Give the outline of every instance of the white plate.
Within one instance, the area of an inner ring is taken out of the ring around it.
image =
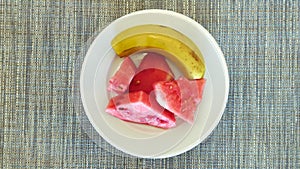
[[[201,25],[189,18],[183,15],[174,12],[162,10],[145,10],[132,13],[122,17],[113,22],[102,31],[96,38],[90,47],[86,55],[82,66],[80,78],[80,90],[83,106],[86,114],[89,120],[97,132],[107,141],[115,147],[124,152],[135,156],[147,158],[159,158],[170,157],[184,152],[192,148],[197,145],[207,137],[217,125],[223,113],[227,99],[229,84],[228,74],[226,64],[222,52],[212,37]],[[106,89],[108,79],[121,61],[115,55],[110,44],[112,38],[120,32],[130,27],[143,24],[158,24],[171,27],[181,32],[193,40],[200,49],[206,62],[207,70],[205,77],[207,81],[202,101],[198,108],[194,125],[192,126],[179,120],[175,128],[167,130],[146,126],[124,122],[105,113],[105,108],[108,102],[109,94]]]

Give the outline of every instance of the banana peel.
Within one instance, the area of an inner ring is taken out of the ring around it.
[[[116,54],[120,57],[126,57],[134,53],[139,52],[155,52],[163,55],[175,63],[175,64],[183,73],[186,78],[191,79],[200,79],[204,77],[205,71],[205,65],[204,60],[202,54],[196,45],[188,37],[181,33],[169,27],[164,26],[160,25],[154,25],[151,24],[147,25],[142,25],[133,27],[125,30],[116,35],[111,42],[112,47]]]

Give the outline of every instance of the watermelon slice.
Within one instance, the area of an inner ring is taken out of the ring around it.
[[[117,111],[116,106],[113,99],[110,99],[105,111],[110,114],[114,116],[119,118],[120,119],[125,120],[127,119],[123,118],[122,114]]]
[[[140,64],[138,68],[138,72],[139,72],[145,69],[151,69],[153,68],[158,69],[162,71],[167,72],[170,76],[174,77],[174,75],[165,59],[165,57],[156,53],[150,53],[152,52],[148,53],[146,54],[148,55],[144,56],[144,57]]]
[[[153,89],[153,84],[160,81],[168,81],[173,80],[173,76],[172,76],[168,73],[160,69],[152,68],[147,68],[149,69],[145,69],[136,74],[132,80],[129,86],[129,92],[143,91],[147,93],[148,95]]]
[[[153,84],[160,81],[166,81],[173,80],[174,75],[165,59],[164,56],[154,53],[148,53],[143,59],[140,64],[137,71],[138,72],[134,77],[131,82],[129,88],[129,92],[141,91],[141,90],[149,94],[153,89]]]
[[[170,112],[159,105],[155,99],[155,97],[153,94],[149,95],[141,90],[137,92],[133,92],[119,95],[112,98],[111,99],[106,109],[106,112],[122,120],[138,123],[145,124],[166,129],[169,128],[175,127],[176,121],[173,113]]]
[[[179,117],[184,120],[192,124],[194,120],[194,114],[196,110],[198,105],[202,99],[202,95],[205,83],[205,79],[191,80],[189,80],[181,76],[178,80],[157,82],[154,86],[154,90],[156,97],[157,100],[159,104]]]
[[[122,63],[120,67],[114,75],[110,78],[107,90],[109,91],[113,91],[119,94],[123,93],[127,90],[129,85],[131,81],[134,76],[137,69],[134,63],[131,59],[130,57],[126,57]]]

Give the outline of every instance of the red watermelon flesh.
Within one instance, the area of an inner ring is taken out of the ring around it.
[[[106,109],[106,112],[120,119],[127,121],[149,125],[162,128],[170,128],[175,127],[176,123],[175,119],[174,114],[165,109],[159,105],[155,99],[154,95],[149,95],[141,90],[137,92],[126,93],[116,96],[111,99]]]
[[[153,84],[160,81],[168,81],[173,80],[173,76],[172,76],[168,73],[159,69],[152,68],[148,68],[141,71],[134,76],[129,86],[129,92],[143,91],[149,94],[153,89]]]
[[[136,75],[133,78],[130,84],[129,88],[129,92],[142,91],[140,90],[144,91],[149,94],[153,89],[153,84],[160,81],[166,81],[173,80],[174,75],[167,63],[164,56],[154,53],[148,53],[143,59],[140,64],[137,71]]]
[[[126,57],[122,63],[120,67],[114,75],[110,78],[107,90],[109,91],[113,91],[119,94],[123,93],[127,90],[130,83],[135,74],[137,69],[134,63],[131,59],[130,57]]]
[[[197,90],[198,88],[197,92],[198,90],[198,96],[197,94],[196,100],[200,103],[202,99],[204,89],[206,81],[207,80],[203,78],[201,79],[196,80]]]
[[[138,72],[143,70],[146,69],[151,69],[153,68],[158,69],[162,71],[166,72],[173,77],[174,77],[174,75],[169,66],[167,62],[166,61],[165,57],[156,53],[155,53],[149,52],[151,53],[147,53],[147,54],[143,59],[138,67]]]
[[[201,101],[204,87],[206,81],[203,77],[202,79],[190,80],[183,77],[180,77],[180,78],[176,80],[177,84],[179,87],[181,91],[181,97],[182,99],[186,99],[190,97],[192,97],[197,104]]]
[[[161,105],[165,108],[173,113],[182,119],[192,124],[194,120],[194,114],[196,110],[198,105],[202,99],[202,95],[205,83],[205,79],[191,80],[189,80],[183,77],[181,77],[177,80],[170,81],[168,82],[164,82],[162,81],[155,84],[154,85],[154,90],[156,97],[156,98]]]
[[[127,120],[125,119],[124,119],[122,115],[117,111],[116,106],[113,100],[111,99],[110,99],[105,111],[110,114],[123,120]]]

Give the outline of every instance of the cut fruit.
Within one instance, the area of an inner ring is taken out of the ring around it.
[[[155,99],[155,95],[149,95],[142,91],[138,91],[140,92],[135,92],[123,94],[113,97],[110,101],[106,109],[106,112],[122,120],[149,125],[162,128],[170,128],[175,127],[176,121],[173,113],[170,112],[159,105]]]
[[[173,73],[170,68],[167,62],[166,61],[165,57],[156,53],[153,53],[149,52],[142,60],[138,68],[137,72],[141,71],[145,69],[149,69],[153,68],[161,70],[166,72],[172,76],[174,77]]]
[[[147,69],[145,69],[136,74],[133,78],[129,86],[129,92],[143,91],[147,93],[148,94],[150,94],[153,89],[153,84],[158,82],[161,81],[168,81],[173,80],[173,76],[166,72],[159,69],[151,68]]]
[[[111,99],[110,99],[105,111],[110,114],[116,117],[117,117],[122,120],[126,120],[127,119],[123,118],[122,114],[121,114],[117,111],[116,106],[113,100]]]
[[[149,94],[153,89],[153,84],[160,81],[166,81],[173,80],[173,73],[167,63],[164,57],[158,54],[154,53],[148,53],[142,60],[138,68],[137,73],[132,80],[129,87],[129,92],[142,91],[143,91]]]
[[[154,90],[156,97],[157,100],[159,104],[173,113],[182,119],[192,124],[194,120],[194,114],[202,98],[202,95],[205,83],[205,79],[193,80],[189,80],[185,78],[181,77],[177,80],[176,80],[165,82],[162,81],[155,84],[154,85]]]
[[[127,90],[130,83],[135,74],[137,69],[135,65],[131,59],[129,58],[131,57],[126,57],[122,63],[120,67],[114,75],[110,78],[107,90],[109,91],[113,91],[119,94],[123,93]]]
[[[183,34],[172,28],[160,25],[146,24],[148,25],[141,25],[130,28],[125,30],[121,32],[115,36],[111,43],[114,50],[118,56],[122,57],[126,57],[134,53],[144,51],[149,52],[153,52],[161,54],[171,60],[181,69],[187,79],[199,79],[203,77],[205,72],[205,65],[203,57],[197,45],[193,41]]]

